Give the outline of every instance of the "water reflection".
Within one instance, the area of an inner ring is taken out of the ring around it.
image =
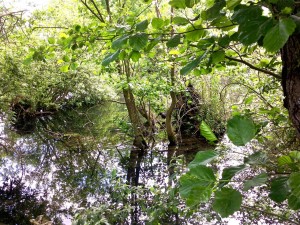
[[[2,181],[16,177],[26,186],[36,190],[37,196],[43,196],[48,202],[46,215],[57,224],[62,223],[58,220],[64,215],[72,215],[80,209],[84,208],[96,213],[100,219],[104,219],[112,224],[143,224],[147,223],[154,224],[158,222],[165,224],[181,224],[185,222],[184,213],[180,208],[176,187],[178,176],[197,151],[211,147],[200,142],[196,139],[182,141],[182,146],[169,147],[163,142],[153,143],[151,148],[141,151],[132,147],[130,137],[122,130],[116,129],[120,123],[126,123],[127,119],[125,110],[122,105],[108,104],[82,109],[75,109],[45,117],[37,118],[34,128],[27,132],[18,133],[12,130],[10,125],[6,124],[1,135],[1,159],[0,169]],[[165,193],[174,190],[173,196]]]

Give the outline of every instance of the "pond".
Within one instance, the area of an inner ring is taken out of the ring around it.
[[[213,147],[196,139],[189,138],[182,141],[180,146],[170,148],[165,140],[153,140],[149,149],[143,152],[134,148],[130,134],[130,127],[124,106],[116,103],[106,103],[88,108],[68,110],[48,116],[34,119],[28,124],[18,124],[18,127],[1,122],[1,137],[0,179],[2,187],[2,191],[9,200],[2,195],[3,202],[0,209],[2,214],[9,205],[8,215],[0,215],[0,222],[12,224],[14,223],[10,220],[3,217],[12,218],[15,210],[19,210],[19,214],[27,210],[33,211],[31,217],[37,213],[32,205],[41,205],[39,214],[44,214],[56,224],[70,224],[70,218],[74,217],[75,213],[83,209],[95,210],[99,218],[112,224],[142,224],[149,223],[154,224],[160,221],[176,222],[181,225],[185,220],[183,215],[179,215],[177,208],[183,202],[178,202],[178,193],[174,193],[173,199],[168,193],[177,183],[178,176],[185,168],[187,163],[192,160],[197,151],[209,149]],[[23,201],[27,204],[16,204]],[[27,195],[27,200],[23,197]],[[16,201],[11,205],[12,201]]]

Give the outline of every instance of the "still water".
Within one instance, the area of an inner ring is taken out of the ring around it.
[[[72,217],[82,210],[96,210],[98,215],[101,214],[102,220],[112,224],[143,224],[148,223],[155,224],[159,221],[174,221],[178,224],[183,224],[185,215],[179,215],[177,207],[184,203],[178,201],[178,193],[174,193],[172,198],[167,194],[177,183],[177,179],[180,173],[185,170],[185,165],[192,160],[197,151],[212,148],[196,139],[183,140],[180,147],[169,148],[166,142],[160,139],[151,141],[149,149],[143,152],[132,147],[132,140],[130,136],[130,127],[124,106],[113,103],[106,104],[82,109],[74,109],[28,121],[28,124],[18,124],[17,128],[5,123],[1,123],[1,136],[0,181],[7,186],[22,189],[21,193],[32,197],[32,202],[44,202],[46,205],[44,214],[57,224],[69,224]],[[29,210],[24,206],[20,206],[18,210]],[[20,202],[20,199],[13,199]]]
[[[158,134],[149,141],[149,148],[143,152],[133,147],[130,127],[124,105],[113,103],[107,103],[93,107],[67,110],[61,112],[32,120],[25,124],[20,124],[16,127],[1,121],[0,126],[0,223],[25,225],[30,224],[29,219],[36,218],[40,215],[44,215],[46,221],[52,220],[52,224],[80,224],[149,224],[153,225],[184,224],[230,224],[287,224],[279,220],[247,210],[242,210],[229,219],[222,219],[212,211],[210,204],[203,204],[196,208],[187,207],[178,194],[178,180],[180,175],[186,171],[187,164],[192,160],[197,152],[214,148],[203,141],[193,138],[180,139],[180,144],[176,147],[169,147],[164,134]],[[225,137],[219,148],[229,151],[215,166],[219,168],[240,164],[243,160],[244,154],[248,151],[252,151],[255,145],[245,148],[234,148]],[[248,192],[249,200],[245,196],[245,201],[259,201],[271,204],[265,201],[267,196],[262,187],[255,192]]]

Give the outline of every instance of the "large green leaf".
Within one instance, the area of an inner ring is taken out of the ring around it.
[[[273,19],[267,17],[261,16],[259,17],[251,20],[246,23],[240,24],[239,29],[238,36],[238,40],[242,43],[246,45],[249,45],[258,41],[262,36],[266,34],[266,33],[270,28],[273,24]]]
[[[216,1],[215,4],[204,12],[203,13],[202,17],[206,20],[212,20],[217,18],[222,15],[220,12],[226,5],[226,4],[225,0],[219,0],[221,1]]]
[[[212,189],[216,180],[216,178],[214,174],[212,169],[208,167],[202,165],[198,165],[198,166],[191,168],[189,172],[184,175],[181,176],[180,181],[180,185],[179,192],[182,197],[186,199],[188,204],[194,204],[198,202],[204,202],[208,201],[212,192]],[[198,195],[196,194],[198,191]]]
[[[107,55],[103,60],[102,63],[103,67],[104,66],[110,65],[109,64],[117,59],[119,55],[120,51],[121,50],[119,50],[115,52]]]
[[[237,146],[243,146],[255,137],[256,131],[256,127],[253,121],[249,118],[239,115],[235,115],[232,119],[228,120],[227,125],[227,134],[230,140]]]
[[[203,53],[203,54],[192,61],[184,66],[180,71],[181,76],[182,75],[186,75],[187,74],[197,67],[199,64],[205,57],[208,51],[207,49],[207,51]]]
[[[293,174],[292,172],[289,178],[288,183],[291,189],[292,195],[297,196],[295,197],[300,198],[300,172],[294,172]]]
[[[237,174],[245,169],[246,167],[243,163],[242,165],[230,167],[224,169],[222,173],[222,177],[220,183],[219,182],[219,187],[222,187],[230,182],[231,178]]]
[[[116,50],[122,48],[126,43],[127,45],[128,38],[129,40],[129,35],[125,35],[112,42],[112,48]]]
[[[206,123],[205,121],[202,121],[200,127],[200,132],[203,137],[210,142],[218,141],[217,140],[217,138],[211,129]]]
[[[148,35],[145,33],[139,33],[134,35],[129,38],[129,43],[132,48],[137,51],[138,51],[144,48],[145,47],[146,47],[148,40]]]
[[[160,18],[153,18],[151,24],[153,28],[158,30],[162,28],[164,25],[164,20]]]
[[[288,196],[290,192],[290,189],[287,183],[288,179],[288,177],[280,177],[273,179],[271,182],[271,187],[270,191],[269,196],[272,200],[278,203],[280,203],[287,199]]]
[[[169,3],[172,7],[177,8],[182,8],[182,9],[186,8],[185,0],[171,0]]]
[[[149,23],[148,20],[145,20],[137,24],[136,25],[136,30],[139,31],[143,31],[147,29]]]
[[[263,41],[263,45],[266,49],[267,51],[271,52],[275,52],[282,48],[287,41],[289,37],[294,31],[296,27],[295,23],[292,19],[288,18],[282,18],[284,19],[279,19],[279,22],[272,28],[269,31],[266,35]]]
[[[231,215],[235,212],[239,210],[242,202],[242,196],[240,192],[236,190],[229,188],[223,188],[220,190],[215,192],[215,198],[212,206],[215,211],[219,213],[222,217],[227,217]]]
[[[178,35],[175,35],[166,43],[167,47],[171,48],[176,47],[180,44],[180,34],[176,34]]]
[[[180,17],[178,16],[173,18],[173,23],[177,25],[185,25],[189,23],[189,20],[184,17]]]
[[[205,29],[200,25],[196,25],[198,26],[190,26],[186,29],[186,33],[185,36],[188,41],[200,41],[198,40],[206,34],[206,33]]]
[[[250,180],[245,181],[244,185],[243,190],[246,191],[253,187],[257,186],[261,186],[261,185],[265,184],[268,178],[268,177],[267,173],[262,173],[254,177]]]
[[[239,24],[246,24],[256,19],[257,18],[261,17],[263,11],[261,7],[257,5],[252,5],[248,6],[244,5],[240,7],[233,13],[232,18],[233,21],[238,23]]]
[[[295,210],[299,210],[300,208],[300,198],[292,194],[288,197],[288,204],[291,209]]]
[[[196,155],[193,161],[189,163],[188,167],[191,168],[195,167],[199,165],[206,165],[216,158],[218,156],[216,152],[212,150],[207,150],[209,151],[199,151]]]
[[[226,3],[227,8],[230,10],[234,9],[236,6],[240,4],[241,0],[227,0]]]
[[[185,4],[188,8],[192,8],[195,4],[199,2],[201,0],[185,0]]]

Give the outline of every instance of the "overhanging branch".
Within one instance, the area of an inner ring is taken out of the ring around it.
[[[267,70],[260,68],[257,67],[248,62],[241,59],[234,58],[229,56],[225,56],[225,58],[230,60],[242,63],[246,65],[250,68],[264,73],[270,75],[275,78],[279,80],[282,80],[281,75],[277,74]]]

